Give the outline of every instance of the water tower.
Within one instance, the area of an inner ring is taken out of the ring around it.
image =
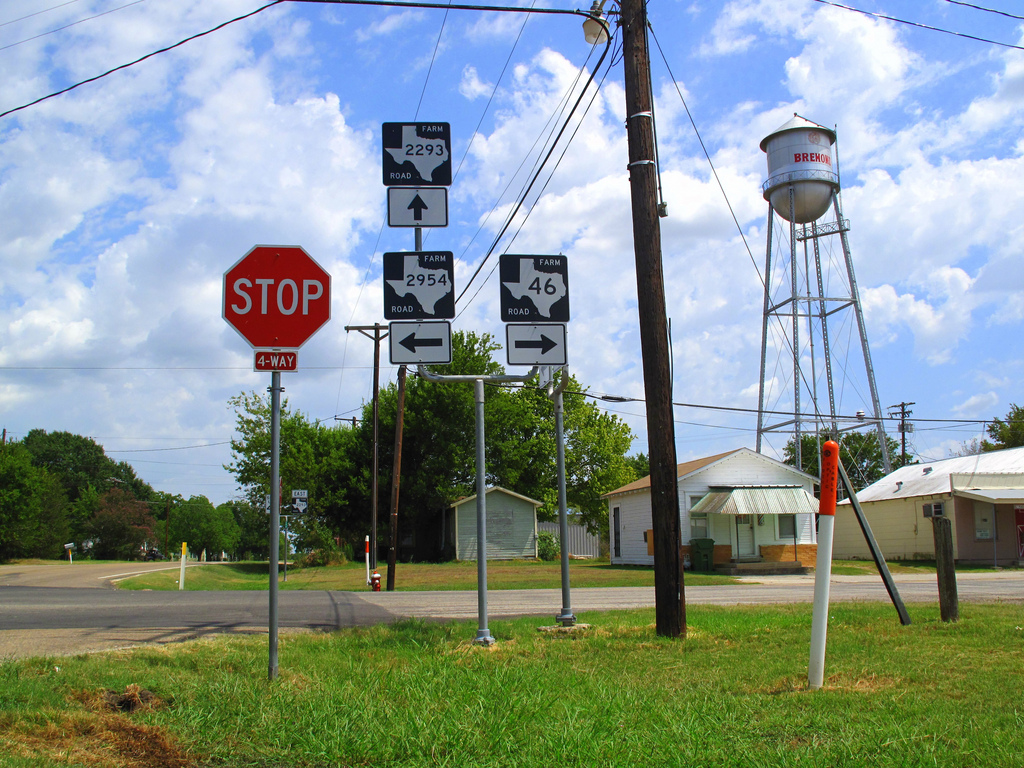
[[[880,406],[848,238],[849,222],[843,218],[840,203],[840,184],[833,153],[837,133],[794,114],[793,118],[766,137],[759,146],[767,154],[768,176],[762,191],[769,204],[756,450],[775,433],[795,438],[796,464],[801,467],[801,435],[811,432],[836,438],[844,431],[874,427],[877,432],[886,474],[891,470]],[[855,350],[859,343],[863,367]],[[781,454],[783,445],[774,446]]]

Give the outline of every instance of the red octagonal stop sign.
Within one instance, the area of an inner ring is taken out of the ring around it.
[[[330,276],[300,246],[256,246],[224,273],[223,318],[255,348],[297,349],[330,319]]]

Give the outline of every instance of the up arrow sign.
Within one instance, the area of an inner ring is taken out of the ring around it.
[[[388,225],[392,227],[448,227],[447,187],[388,187]]]
[[[429,208],[427,205],[419,194],[416,194],[410,203],[408,209],[413,211],[414,222],[422,222],[423,218],[423,211]]]

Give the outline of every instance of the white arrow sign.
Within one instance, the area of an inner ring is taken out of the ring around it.
[[[399,322],[389,323],[389,341],[390,361],[393,365],[408,364],[450,364],[452,360],[451,329],[450,323],[445,321],[425,322]]]
[[[448,227],[448,210],[447,187],[389,187],[387,191],[388,203],[388,227]]]
[[[512,365],[567,365],[566,325],[560,324],[541,324],[537,325],[519,324],[507,324],[506,329],[507,342],[506,347],[508,363]]]

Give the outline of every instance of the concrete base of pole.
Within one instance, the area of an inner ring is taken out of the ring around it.
[[[478,630],[477,635],[473,641],[473,644],[477,645],[490,646],[497,642],[487,629]]]
[[[563,612],[555,616],[555,620],[564,627],[573,627],[576,623],[576,616],[571,612]]]

